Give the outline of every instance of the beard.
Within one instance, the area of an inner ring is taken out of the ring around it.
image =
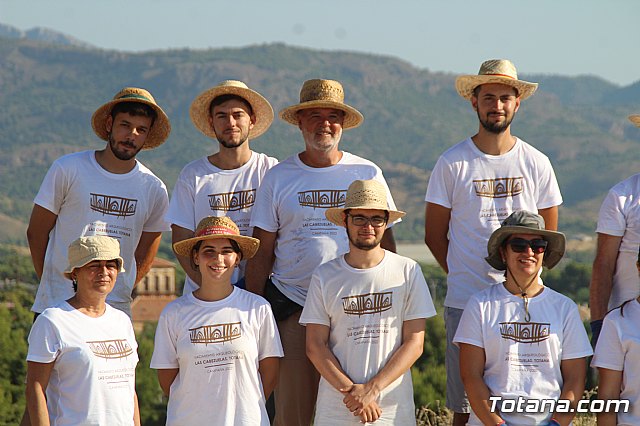
[[[374,238],[374,240],[370,242],[366,242],[358,240],[357,236],[352,236],[347,227],[346,232],[349,240],[352,245],[357,248],[361,250],[368,251],[374,249],[379,246],[381,242],[382,236]]]
[[[222,137],[216,137],[216,138],[220,144],[226,148],[236,148],[242,146],[248,139],[249,133],[248,131],[245,133],[241,131],[240,138],[236,143],[236,141],[232,139],[230,140],[226,140]]]
[[[482,118],[479,112],[477,112],[478,118],[483,128],[487,131],[494,134],[498,134],[502,133],[508,129],[513,120],[515,114],[510,116],[505,115],[505,120],[502,122],[489,122],[489,114],[487,114],[486,119]]]
[[[142,148],[142,146],[136,149],[135,149],[135,145],[129,142],[123,141],[125,142],[118,142],[114,140],[110,132],[108,136],[110,150],[111,150],[115,157],[122,161],[127,161],[133,159]],[[119,144],[123,144],[130,147],[134,148],[134,151],[123,151],[118,148]]]

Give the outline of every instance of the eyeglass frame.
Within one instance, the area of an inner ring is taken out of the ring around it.
[[[514,253],[521,253],[525,252],[529,247],[534,254],[542,254],[546,253],[548,245],[548,241],[543,238],[536,238],[529,240],[522,238],[510,238],[512,239],[504,240],[503,247],[509,246]],[[516,250],[513,246],[513,242],[521,245],[522,250]],[[544,244],[540,246],[540,241],[544,242]],[[537,247],[533,247],[535,243]],[[542,248],[542,251],[539,249]]]
[[[370,225],[374,228],[381,228],[388,224],[389,216],[389,212],[384,210],[385,214],[384,216],[375,216],[369,217],[361,215],[351,215],[351,209],[347,209],[349,210],[345,210],[345,221],[347,217],[351,217],[351,221],[352,225],[359,227]],[[376,218],[380,218],[384,220],[382,223],[376,226],[372,220]],[[360,218],[365,220],[365,222],[361,224],[357,224],[354,222],[354,218]]]

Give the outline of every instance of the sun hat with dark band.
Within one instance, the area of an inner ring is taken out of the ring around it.
[[[345,115],[342,127],[344,129],[355,128],[362,124],[364,117],[358,110],[344,103],[344,91],[342,85],[338,81],[321,79],[314,79],[305,81],[300,91],[300,103],[288,107],[280,111],[279,115],[281,119],[293,125],[298,126],[298,119],[297,114],[299,110],[314,108],[331,108],[343,111]]]
[[[350,184],[347,190],[344,207],[342,208],[330,208],[325,211],[326,218],[333,223],[340,226],[345,226],[344,217],[344,211],[348,209],[362,209],[383,210],[389,213],[388,223],[393,223],[407,213],[400,211],[390,210],[388,206],[387,197],[387,192],[385,186],[379,181],[373,179],[371,180],[356,180]]]
[[[529,97],[537,90],[538,84],[520,80],[518,80],[516,67],[511,61],[504,59],[494,59],[483,62],[477,75],[464,75],[457,78],[455,84],[456,89],[459,95],[468,100],[470,100],[476,87],[480,85],[493,83],[509,85],[513,87],[517,90],[519,98],[523,100]]]
[[[118,272],[125,272],[122,258],[120,255],[120,245],[118,240],[114,238],[106,236],[95,235],[89,236],[81,237],[72,242],[68,248],[68,258],[69,264],[64,271],[64,275],[70,279],[73,270],[84,266],[95,260],[116,260],[118,264]]]
[[[133,87],[125,87],[115,95],[112,101],[106,103],[97,109],[92,117],[92,127],[97,136],[108,142],[108,132],[106,128],[106,122],[114,106],[119,103],[126,102],[135,102],[144,104],[150,106],[156,112],[157,116],[149,132],[142,149],[151,149],[157,147],[166,141],[171,131],[171,126],[168,117],[156,102],[152,95],[147,90]]]
[[[249,138],[254,139],[260,136],[269,128],[273,121],[274,117],[274,112],[269,102],[261,95],[257,92],[249,88],[245,83],[235,80],[227,80],[203,92],[195,98],[190,107],[190,116],[193,123],[198,130],[209,137],[216,138],[216,134],[209,121],[211,103],[217,97],[224,95],[235,95],[244,99],[250,104],[255,116],[255,122],[253,127],[249,133]]]
[[[202,219],[197,226],[194,237],[178,242],[173,244],[174,251],[178,254],[184,256],[191,256],[192,249],[200,240],[219,239],[225,238],[236,241],[241,250],[243,259],[248,259],[254,256],[260,244],[259,240],[251,237],[241,235],[238,227],[230,218],[209,216]]]
[[[635,115],[630,115],[628,118],[635,126],[640,127],[640,115],[634,114]]]
[[[501,227],[495,230],[492,234],[487,245],[487,251],[489,255],[485,259],[491,266],[498,270],[505,270],[506,266],[500,253],[500,248],[508,237],[514,234],[522,234],[541,235],[547,242],[547,246],[543,260],[543,265],[550,269],[554,267],[561,259],[565,251],[565,235],[560,232],[546,230],[544,218],[537,214],[523,210],[513,212],[513,213],[502,222]]]

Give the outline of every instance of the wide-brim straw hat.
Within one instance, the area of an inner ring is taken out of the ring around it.
[[[640,127],[640,115],[633,114],[635,115],[630,115],[628,118],[635,126]]]
[[[124,272],[124,262],[120,254],[120,245],[118,240],[114,238],[106,236],[96,235],[81,237],[72,242],[68,248],[68,259],[69,263],[67,267],[63,272],[66,277],[70,279],[72,271],[77,268],[80,268],[95,260],[116,260],[118,264],[118,272]]]
[[[197,226],[194,237],[178,242],[173,244],[173,248],[176,253],[183,256],[191,256],[192,249],[200,240],[219,239],[225,238],[236,241],[241,250],[243,259],[248,259],[253,257],[258,249],[260,242],[258,239],[241,235],[238,227],[230,218],[209,216],[202,219]]]
[[[373,179],[371,180],[356,180],[349,185],[345,198],[345,203],[343,208],[330,208],[325,211],[326,218],[333,223],[340,226],[345,226],[344,211],[348,209],[364,209],[383,210],[389,213],[388,223],[393,223],[407,213],[400,211],[390,210],[388,206],[386,187],[379,181]]]
[[[509,85],[513,87],[517,90],[519,98],[523,100],[529,97],[537,90],[538,84],[522,80],[518,80],[516,67],[511,61],[504,59],[494,59],[483,62],[477,75],[464,75],[457,78],[455,84],[456,89],[459,95],[468,100],[470,100],[476,87],[480,85],[493,83]]]
[[[217,97],[224,95],[235,95],[244,99],[250,104],[255,116],[255,122],[253,127],[249,133],[249,138],[254,139],[265,133],[272,123],[274,118],[274,112],[269,102],[261,95],[257,92],[251,89],[243,82],[235,80],[227,80],[203,92],[196,97],[192,103],[190,109],[190,116],[193,123],[198,130],[209,137],[216,138],[216,134],[209,121],[211,103]]]
[[[501,227],[495,230],[492,234],[488,242],[487,247],[488,255],[485,259],[492,267],[498,270],[505,270],[506,266],[500,253],[500,248],[509,236],[515,234],[524,234],[541,235],[547,242],[547,247],[544,254],[543,265],[550,269],[554,267],[561,259],[565,251],[565,235],[560,232],[546,230],[544,218],[537,214],[523,210],[513,212],[513,213],[502,222]]]
[[[314,108],[331,108],[343,111],[345,115],[342,127],[344,129],[354,128],[360,126],[364,120],[363,115],[356,109],[344,103],[344,91],[342,85],[338,81],[322,79],[312,79],[304,82],[300,92],[300,103],[287,107],[280,111],[279,115],[281,119],[293,125],[298,126],[298,119],[297,114],[299,110]]]
[[[108,132],[106,128],[106,122],[111,113],[112,109],[116,104],[124,102],[135,102],[148,105],[155,110],[157,116],[148,134],[142,149],[152,149],[157,147],[166,141],[171,131],[171,126],[168,117],[156,102],[151,93],[144,89],[132,87],[125,87],[114,96],[113,100],[104,104],[95,111],[92,117],[92,127],[97,136],[108,142]]]

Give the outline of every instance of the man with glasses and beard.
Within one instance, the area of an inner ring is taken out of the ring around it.
[[[406,213],[389,209],[384,185],[377,180],[356,180],[348,187],[344,207],[330,208],[325,211],[326,218],[331,222],[346,229],[349,245],[348,252],[318,267],[313,274],[300,323],[306,326],[306,347],[307,355],[321,375],[314,424],[330,426],[367,423],[408,425],[415,424],[415,411],[410,368],[422,353],[425,329],[425,319],[437,315],[420,266],[415,261],[385,250],[380,245],[387,225],[402,217]]]
[[[197,225],[201,219],[210,216],[227,216],[236,223],[242,235],[251,237],[253,230],[249,223],[257,191],[266,172],[278,162],[275,158],[251,150],[249,142],[262,135],[272,124],[274,113],[270,104],[265,98],[241,81],[227,80],[201,93],[191,104],[190,113],[191,119],[196,128],[205,135],[218,141],[218,152],[191,162],[184,167],[175,184],[166,218],[171,225],[173,244],[193,237]],[[193,292],[200,285],[200,273],[194,269],[190,257],[175,254],[187,275],[182,294]],[[242,261],[232,277],[232,283],[244,289],[244,273],[246,261]]]
[[[535,148],[511,134],[510,126],[522,101],[532,95],[537,88],[537,84],[518,80],[515,66],[509,60],[488,60],[482,64],[478,75],[466,75],[456,78],[456,89],[463,98],[469,100],[479,119],[479,130],[475,135],[451,147],[438,160],[430,177],[426,194],[425,242],[437,261],[447,274],[447,290],[444,313],[447,336],[447,406],[454,411],[454,425],[465,425],[469,415],[469,405],[459,373],[459,350],[452,342],[463,310],[471,295],[491,285],[502,281],[504,275],[484,262],[486,244],[493,231],[514,211],[523,210],[538,212],[544,219],[547,229],[557,230],[558,206],[563,200],[549,159]]]
[[[140,150],[157,148],[168,138],[171,129],[168,117],[147,90],[130,87],[121,90],[113,99],[96,110],[92,118],[93,131],[107,143],[103,150],[78,152],[66,155],[56,160],[47,173],[36,197],[27,232],[28,241],[35,270],[41,280],[32,309],[37,314],[74,296],[73,288],[62,272],[67,262],[67,247],[80,236],[103,235],[118,239],[126,271],[119,274],[114,289],[107,298],[107,303],[131,316],[130,310],[131,294],[134,286],[148,273],[160,243],[161,233],[170,229],[163,219],[168,205],[167,190],[162,181],[135,158]]]

